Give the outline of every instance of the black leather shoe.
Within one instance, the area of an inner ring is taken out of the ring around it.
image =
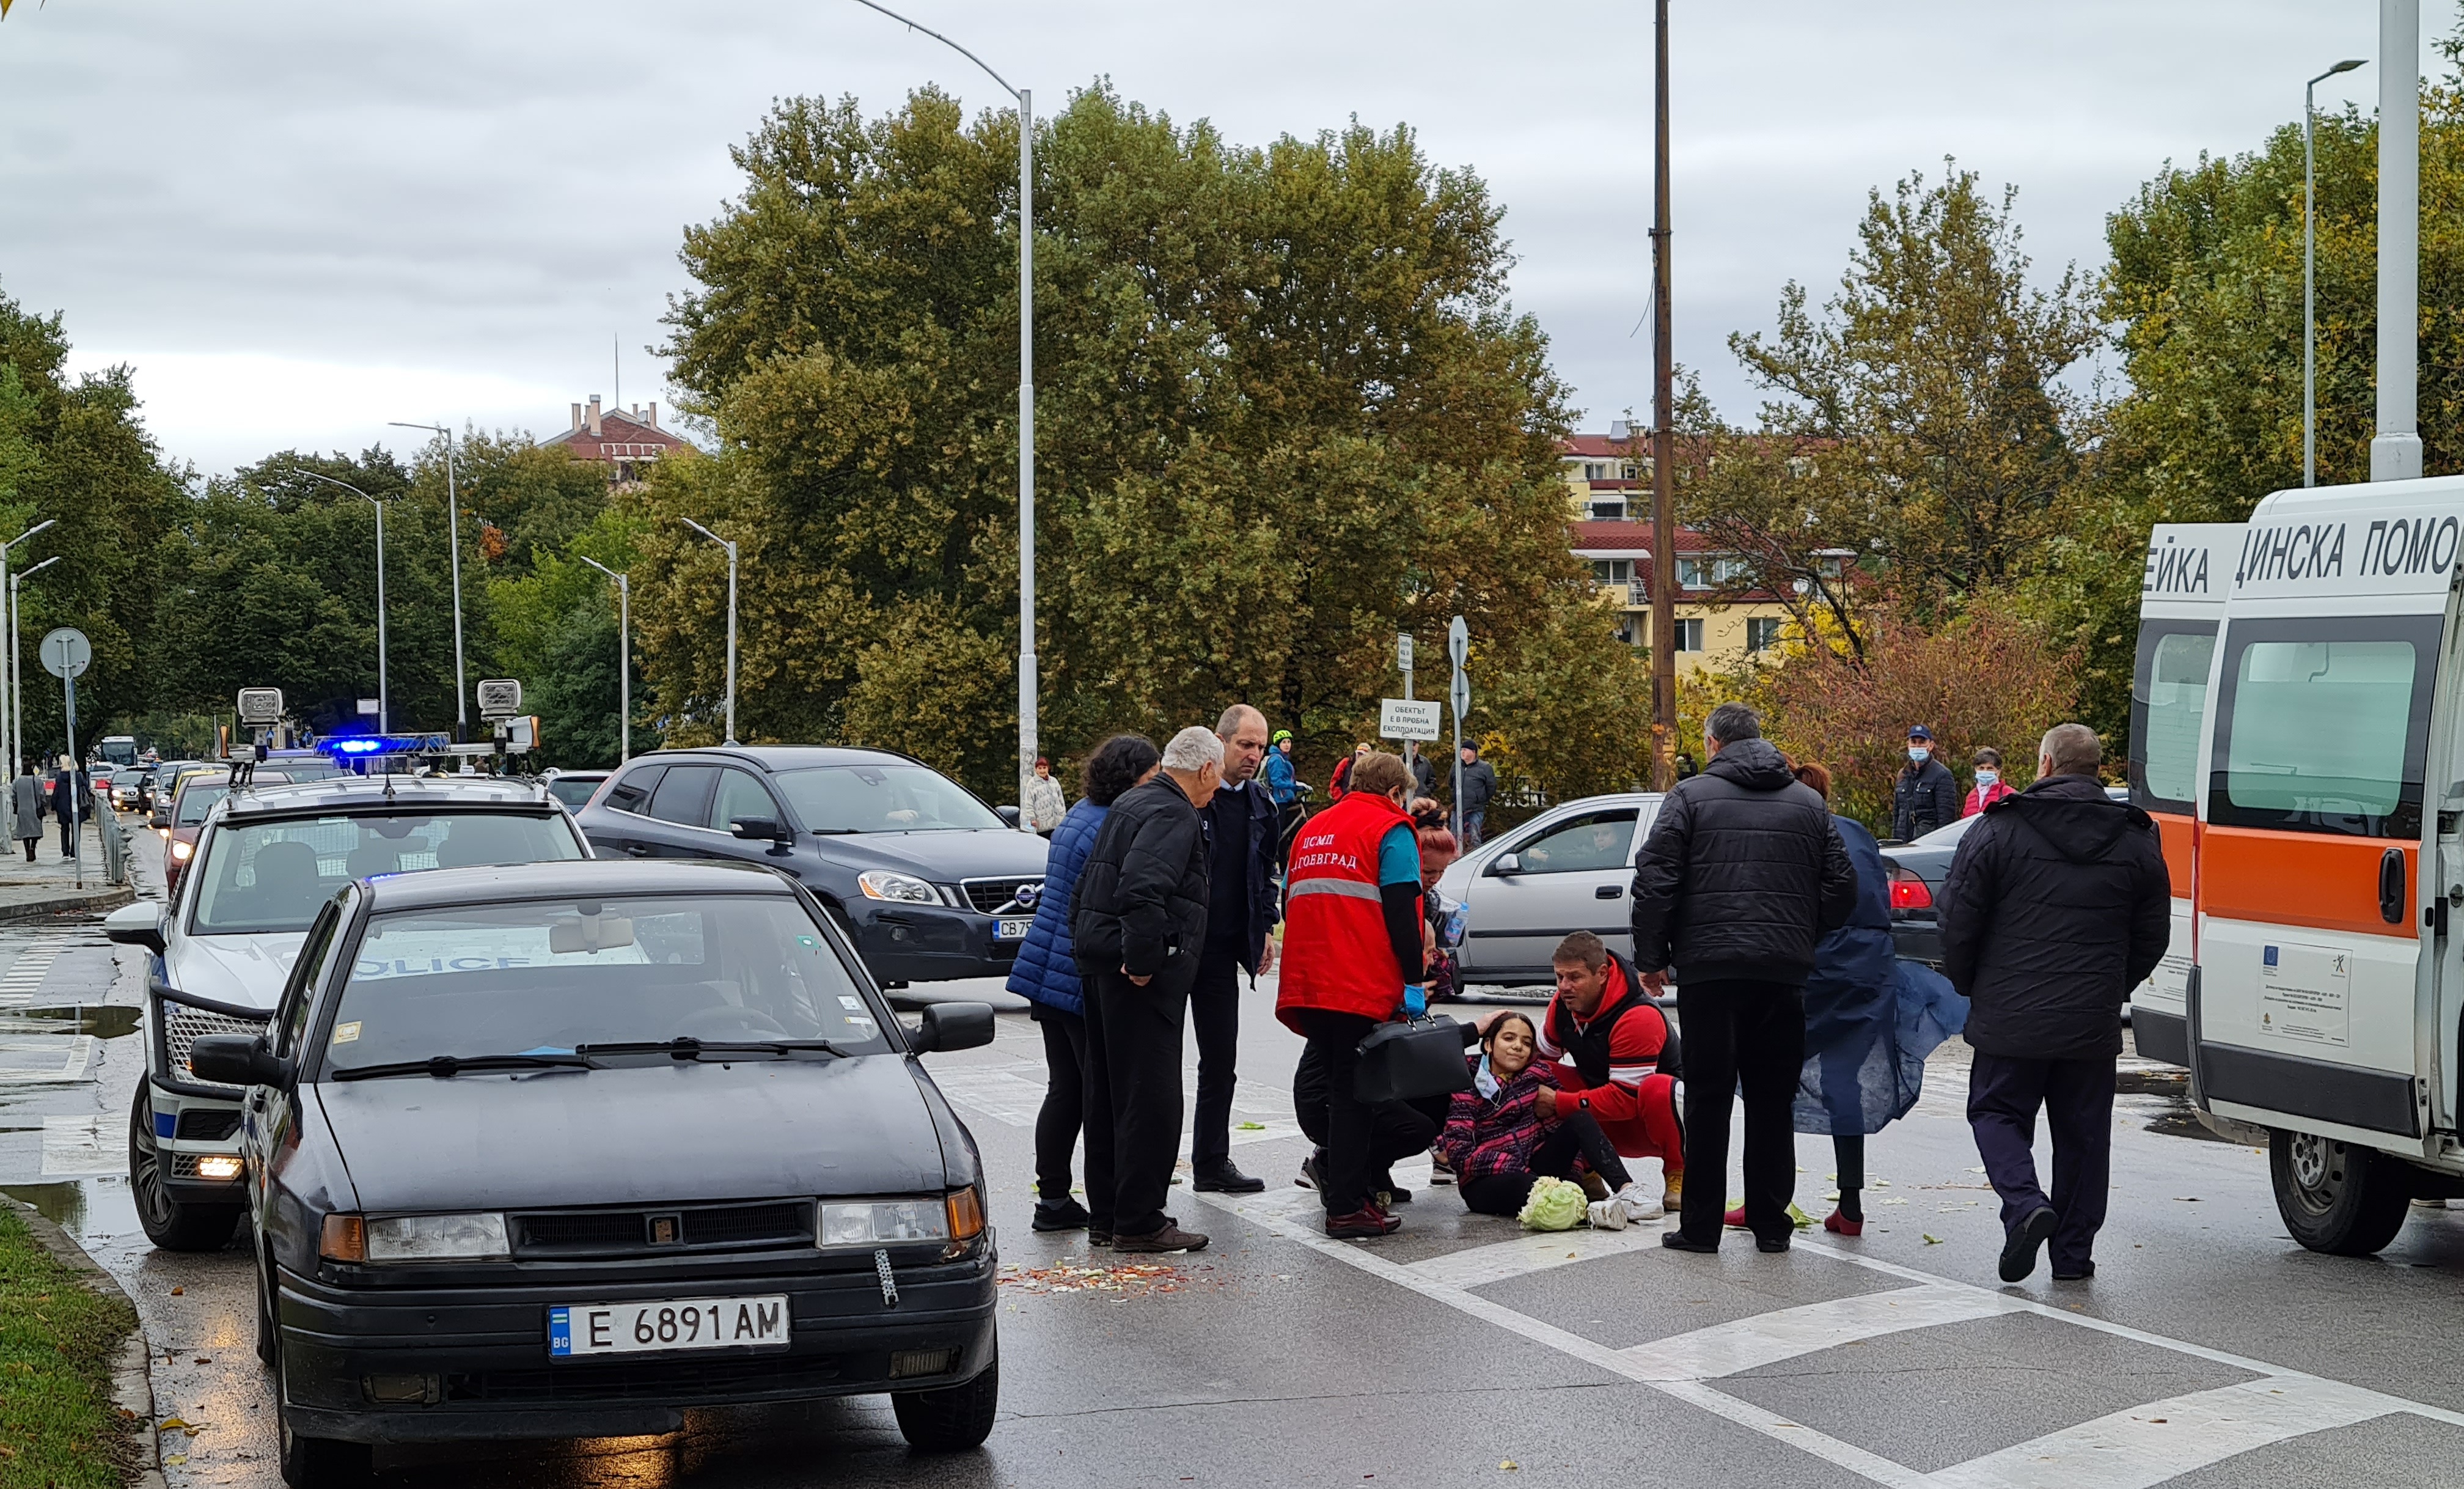
[[[2095,1264],[2091,1261],[2082,1264],[2080,1270],[2075,1271],[2055,1270],[2052,1274],[2054,1280],[2061,1282],[2080,1281],[2092,1278],[2096,1272]]]
[[[1757,1251],[1766,1254],[1785,1253],[1791,1249],[1791,1238],[1786,1236],[1775,1238],[1756,1238]]]
[[[1250,1193],[1262,1192],[1266,1186],[1264,1180],[1248,1175],[1227,1161],[1221,1166],[1194,1173],[1193,1188],[1199,1192]]]
[[[1091,1220],[1089,1212],[1076,1199],[1066,1197],[1061,1202],[1038,1201],[1031,1219],[1031,1230],[1041,1233],[1059,1232],[1086,1228]]]
[[[2050,1207],[2041,1207],[2023,1217],[2011,1231],[2000,1257],[1999,1276],[2004,1282],[2015,1283],[2028,1278],[2035,1268],[2038,1250],[2052,1235],[2057,1225],[2057,1213]]]
[[[1672,1229],[1662,1233],[1661,1243],[1665,1249],[1697,1254],[1715,1254],[1719,1248],[1717,1240],[1706,1242],[1694,1240],[1684,1235],[1681,1231]]]

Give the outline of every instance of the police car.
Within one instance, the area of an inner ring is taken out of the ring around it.
[[[147,1078],[140,1084],[130,1114],[130,1177],[142,1224],[154,1244],[170,1250],[213,1250],[226,1243],[243,1211],[240,1089],[198,1078],[188,1064],[189,1046],[203,1033],[261,1032],[308,929],[326,901],[352,880],[431,869],[586,859],[592,853],[564,810],[537,781],[481,776],[345,775],[300,784],[237,784],[208,816],[193,857],[168,902],[143,901],[116,910],[104,922],[109,939],[154,952],[145,1026]]]

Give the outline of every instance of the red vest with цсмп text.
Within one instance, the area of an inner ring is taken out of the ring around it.
[[[1290,1015],[1295,1010],[1321,1009],[1382,1020],[1392,1016],[1402,996],[1403,976],[1385,924],[1378,878],[1379,843],[1393,828],[1412,825],[1409,815],[1384,795],[1355,791],[1304,822],[1289,857],[1278,1010],[1279,1020],[1296,1028]]]

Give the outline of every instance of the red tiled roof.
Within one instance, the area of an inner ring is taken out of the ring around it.
[[[568,430],[540,443],[566,447],[576,458],[609,461],[652,459],[677,450],[692,450],[689,442],[656,426],[610,409],[601,415],[601,433],[594,435],[585,428]]]

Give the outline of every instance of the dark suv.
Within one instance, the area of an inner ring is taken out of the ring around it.
[[[915,760],[888,751],[823,746],[754,746],[664,751],[630,762],[575,815],[600,856],[737,859],[781,869],[810,889],[848,931],[874,978],[887,985],[1006,974],[1033,916],[1047,856],[1045,838],[1013,828],[980,798]]]

